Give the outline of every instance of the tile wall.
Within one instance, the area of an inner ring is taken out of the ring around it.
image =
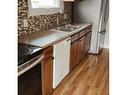
[[[64,3],[64,13],[60,14],[52,14],[46,15],[30,16],[28,14],[28,3],[27,1],[29,0],[18,0],[18,35],[29,34],[27,33],[37,32],[41,32],[39,31],[43,32],[44,31],[52,28],[55,27],[56,22],[56,18],[58,15],[59,19],[59,24],[63,24],[67,23],[72,22],[72,9],[73,3],[65,2]],[[28,25],[28,27],[26,27],[28,28],[24,27],[24,19],[27,19]],[[68,15],[67,16],[67,18],[66,19],[62,19],[64,18],[64,14]]]

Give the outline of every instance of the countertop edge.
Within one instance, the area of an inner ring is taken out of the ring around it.
[[[38,46],[42,48],[46,48],[47,47],[55,44],[73,35],[76,33],[77,33],[83,30],[89,26],[93,24],[91,23],[80,23],[76,25],[81,25],[81,28],[77,29],[72,32],[68,33],[66,33],[66,35],[54,41],[53,39],[53,41],[48,43],[44,45],[43,44],[41,45],[34,44],[31,42],[25,42],[25,41],[21,43],[24,43]],[[53,30],[51,29],[47,31]],[[61,32],[63,31],[58,31]]]

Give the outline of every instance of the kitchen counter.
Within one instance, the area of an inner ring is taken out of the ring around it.
[[[44,32],[36,32],[29,34],[23,35],[18,37],[18,42],[23,43],[34,45],[39,46],[43,48],[47,47],[54,44],[67,38],[74,34],[79,32],[89,26],[93,24],[87,23],[75,23],[75,25],[80,25],[81,27],[71,32],[56,31],[55,31],[52,29],[49,30]]]

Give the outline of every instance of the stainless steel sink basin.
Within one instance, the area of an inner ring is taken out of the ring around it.
[[[59,26],[61,27],[57,27],[53,30],[65,31],[66,32],[70,32],[81,27],[82,26],[72,25],[68,24],[70,25]]]

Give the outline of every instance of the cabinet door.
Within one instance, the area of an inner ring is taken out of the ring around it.
[[[78,41],[75,41],[75,42],[71,44],[70,58],[70,71],[72,71],[72,69],[76,66],[78,59],[77,61],[78,57]]]
[[[84,57],[85,53],[84,50],[85,52],[85,36],[83,36],[83,37],[79,39],[78,52],[78,64],[80,60]]]
[[[51,57],[49,58],[48,59],[44,61],[43,66],[43,75],[44,73],[43,78],[43,84],[41,85],[44,85],[44,95],[47,95],[51,93],[52,92],[52,88],[53,82],[52,83],[53,77],[53,58]]]
[[[85,35],[85,51],[87,54],[90,48],[91,40],[91,32],[89,32],[89,33]]]

